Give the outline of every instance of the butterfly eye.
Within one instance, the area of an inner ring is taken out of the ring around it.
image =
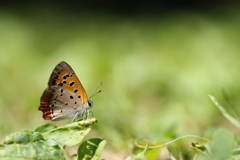
[[[93,106],[93,102],[92,101],[88,101],[88,104],[90,107]]]

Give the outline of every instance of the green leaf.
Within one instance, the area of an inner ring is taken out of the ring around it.
[[[6,160],[11,158],[12,159],[57,159],[61,160],[65,158],[61,149],[57,144],[57,143],[51,140],[45,140],[42,135],[41,133],[27,130],[22,130],[24,131],[20,131],[13,133],[6,137],[5,143],[0,145],[0,155],[1,159],[5,159]]]
[[[56,141],[61,148],[63,148],[63,146],[73,146],[79,144],[83,139],[90,131],[92,129],[88,128],[85,127],[93,124],[97,122],[96,118],[92,118],[85,120],[77,122],[76,122],[63,126],[50,130],[44,133],[43,134],[44,138],[49,139]],[[38,129],[41,130],[41,129],[42,128]]]
[[[126,160],[143,160],[144,159],[144,155],[147,150],[148,146],[149,145],[146,145],[143,151],[137,155],[133,157],[130,156],[125,159]]]
[[[90,128],[85,128],[97,122],[96,118],[89,118],[89,119],[73,123],[63,126],[56,128],[56,126],[50,123],[37,127],[35,131],[25,130],[13,133],[6,137],[4,144],[0,144],[0,157],[6,159],[35,159],[65,159],[63,153],[63,146],[72,146],[80,143],[85,136],[90,132]]]
[[[196,143],[192,143],[191,147],[196,153],[196,157],[198,157],[198,158],[203,160],[209,158],[207,159],[211,159],[211,155],[207,147],[204,145]]]
[[[201,144],[196,143],[192,143],[190,147],[195,151],[197,152],[195,153],[203,153],[207,151],[208,151],[206,146]]]
[[[232,157],[235,159],[240,159],[240,148],[236,148],[238,149],[234,149],[232,152]]]
[[[196,160],[229,160],[236,156],[236,158],[238,153],[235,153],[235,156],[233,156],[232,148],[234,143],[234,138],[232,134],[227,130],[225,130],[221,129],[216,132],[213,137],[213,141],[210,144],[209,149],[208,147],[207,151],[205,147],[198,147],[199,150],[204,151],[203,154],[198,154]],[[237,157],[236,159],[238,159]]]
[[[49,123],[47,123],[43,125],[36,128],[34,131],[37,132],[43,133],[51,130],[57,128],[57,126],[53,124]]]
[[[43,136],[40,133],[31,131],[29,130],[23,130],[21,131],[15,132],[10,134],[10,135],[6,137],[5,142],[5,144],[11,144],[15,143],[22,144],[28,143],[32,141],[34,142],[35,141],[43,140]]]
[[[92,118],[89,118],[85,120],[78,121],[78,125],[83,126],[89,127],[87,126],[92,125],[96,123],[97,123],[97,119],[94,117],[90,117]]]
[[[239,128],[240,128],[240,120],[235,117],[227,112],[215,98],[216,97],[214,97],[210,95],[209,96],[210,98],[213,102],[218,108],[225,118],[229,120],[232,124]]]
[[[101,154],[104,147],[106,143],[106,140],[101,139],[97,138],[91,138],[93,139],[89,139],[84,142],[79,146],[78,151],[78,160],[96,160],[100,159]]]
[[[211,155],[212,155],[211,158],[213,160],[226,160],[231,158],[231,154],[232,146],[234,142],[233,134],[226,130],[220,130],[216,132],[213,138],[213,140],[210,147]]]

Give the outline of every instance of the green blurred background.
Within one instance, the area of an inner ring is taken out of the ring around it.
[[[98,119],[98,123],[92,127],[92,131],[88,137],[97,137],[107,139],[108,143],[106,149],[123,157],[130,153],[133,146],[132,142],[136,137],[143,136],[150,138],[157,142],[165,139],[170,134],[174,137],[190,134],[209,137],[216,128],[227,128],[235,132],[235,128],[228,123],[209,99],[208,94],[215,96],[224,106],[228,106],[222,95],[222,89],[225,88],[235,107],[240,104],[239,94],[240,90],[239,77],[240,59],[240,19],[239,3],[234,1],[230,4],[224,1],[199,2],[195,4],[184,5],[167,3],[131,3],[126,5],[119,1],[116,5],[94,1],[92,3],[84,1],[71,4],[62,2],[48,3],[35,2],[21,3],[12,3],[6,2],[0,6],[0,112],[0,136],[2,142],[5,136],[12,132],[24,129],[32,129],[49,121],[42,120],[42,112],[37,110],[40,103],[40,97],[47,84],[49,77],[54,67],[61,61],[66,61],[73,67],[89,96],[100,82],[104,82],[101,87],[102,93],[93,97],[94,105],[92,109],[94,116]],[[61,125],[71,122],[67,120],[52,123]]]

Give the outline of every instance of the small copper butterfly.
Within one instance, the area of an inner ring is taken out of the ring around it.
[[[70,66],[70,65],[63,61],[62,61],[53,70],[48,83],[48,88],[45,89],[42,95],[40,100],[41,104],[40,105],[39,110],[43,112],[43,118],[46,120],[52,120],[52,121],[65,119],[69,118],[73,118],[73,122],[76,118],[81,118],[87,113],[88,113],[90,108],[93,104],[93,102],[89,100],[88,99],[86,92],[78,78],[73,70]]]

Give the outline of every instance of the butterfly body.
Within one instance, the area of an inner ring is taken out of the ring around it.
[[[45,89],[42,95],[40,100],[41,102],[39,109],[43,112],[43,118],[47,120],[60,120],[69,118],[73,118],[73,122],[76,118],[79,118],[88,112],[90,107],[92,106],[92,102],[88,100],[87,94],[86,93],[82,85],[78,79],[74,71],[73,70],[66,62],[62,61],[55,67],[50,77],[48,84],[48,88]]]

